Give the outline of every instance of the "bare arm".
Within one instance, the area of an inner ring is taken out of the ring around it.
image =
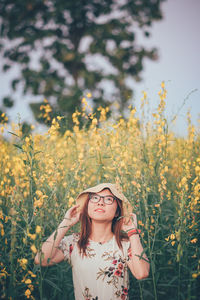
[[[41,252],[36,253],[35,260],[34,259],[35,264],[40,264],[43,266],[49,266],[60,262],[64,259],[64,255],[62,251],[58,249],[58,247],[62,239],[66,234],[69,229],[79,221],[80,214],[81,213],[77,211],[78,205],[75,205],[68,210],[63,220],[59,225],[58,227],[49,237],[42,245]]]
[[[129,238],[131,245],[131,258],[129,262],[128,261],[128,266],[133,275],[139,280],[148,277],[149,273],[150,265],[148,261],[148,259],[144,251],[143,247],[141,243],[139,234],[135,234],[129,237]],[[124,224],[123,226],[123,230],[127,232],[129,230],[135,228],[137,229],[137,218],[135,214],[132,214],[132,221],[130,220],[128,224]]]

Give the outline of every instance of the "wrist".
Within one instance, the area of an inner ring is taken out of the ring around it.
[[[65,219],[59,224],[58,229],[68,230],[72,225],[73,225],[70,219]]]
[[[131,229],[127,231],[127,234],[129,238],[134,235],[139,235],[141,232],[141,230],[136,228],[137,229]]]

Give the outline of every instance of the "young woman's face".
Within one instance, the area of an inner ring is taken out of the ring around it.
[[[96,203],[94,203],[90,200],[89,199],[88,206],[88,215],[92,220],[109,222],[113,220],[113,219],[116,215],[117,206],[118,206],[116,199],[115,198],[112,204],[108,204],[104,203],[104,199],[102,198]],[[105,196],[113,196],[109,189],[106,189],[94,195]]]

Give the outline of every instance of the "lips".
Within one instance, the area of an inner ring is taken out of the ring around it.
[[[103,209],[97,208],[99,209],[95,209],[95,212],[105,212],[105,210]]]

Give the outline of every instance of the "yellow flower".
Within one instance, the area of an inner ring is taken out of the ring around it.
[[[143,98],[146,99],[147,97],[147,92],[145,91],[143,91]]]
[[[1,228],[1,236],[4,236],[5,234],[4,228]]]
[[[137,182],[136,181],[132,181],[131,182],[133,185],[137,185]]]
[[[164,171],[164,172],[168,172],[168,166],[165,166]]]
[[[28,233],[27,235],[33,240],[37,239],[36,238],[36,234],[32,234]]]
[[[59,121],[65,117],[57,116],[57,120],[59,120]]]
[[[86,98],[84,96],[82,99],[82,103],[85,104],[87,104]]]
[[[30,298],[31,293],[30,289],[27,289],[25,292],[25,296],[28,298]]]
[[[32,271],[28,271],[28,272],[31,276],[32,277],[36,277],[36,276]]]
[[[82,160],[84,158],[84,154],[82,153],[80,153],[78,157],[79,160]]]
[[[37,250],[34,244],[32,244],[31,248],[32,252],[36,254],[37,252]]]
[[[92,94],[91,93],[87,93],[86,97],[87,96],[89,98],[93,97],[92,96]]]
[[[5,168],[4,172],[7,174],[7,172],[8,174],[10,170],[8,169],[10,168]]]
[[[38,224],[36,227],[36,233],[39,234],[41,232],[41,228]]]
[[[36,199],[34,196],[34,201],[35,199],[34,203],[34,207],[38,207],[41,208],[44,202],[43,199],[37,200]],[[50,183],[52,182],[49,182],[50,187],[51,186]]]
[[[153,217],[151,215],[151,223],[154,223],[155,221]]]
[[[171,240],[174,240],[175,239],[175,235],[173,234],[171,234],[170,237]]]
[[[43,195],[43,193],[39,190],[38,190],[35,192],[38,197],[42,197]]]
[[[18,259],[18,261],[20,265],[22,268],[23,269],[25,270],[26,268],[26,264],[27,266],[28,260],[25,258],[21,258],[23,259]]]
[[[29,279],[28,278],[25,282],[25,284],[30,284],[32,281]]]
[[[197,242],[197,238],[195,238],[190,241],[192,243],[196,243]]]
[[[92,125],[95,126],[97,125],[98,121],[95,117],[92,121]]]
[[[23,264],[27,264],[28,262],[29,261],[25,258],[22,258],[21,261]]]
[[[138,220],[138,225],[143,226],[144,226],[144,225],[141,220]]]
[[[74,200],[74,198],[72,197],[70,197],[68,203],[69,207],[70,206],[73,204]]]
[[[181,181],[182,185],[186,185],[185,184],[187,181],[186,177],[183,177]]]
[[[196,279],[199,275],[199,273],[193,273],[192,276],[192,278]]]
[[[29,137],[26,137],[25,140],[26,143],[29,143],[30,139]]]
[[[6,278],[8,274],[5,269],[4,267],[1,271],[0,276],[0,278],[5,277]]]

